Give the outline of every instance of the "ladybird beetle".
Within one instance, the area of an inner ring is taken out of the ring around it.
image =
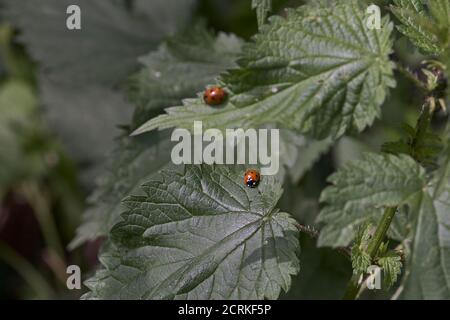
[[[223,88],[216,86],[208,88],[207,88],[204,93],[204,100],[206,104],[212,106],[216,106],[222,104],[225,100],[227,95],[226,91]]]
[[[247,186],[251,188],[253,188],[257,187],[260,181],[260,175],[258,171],[250,169],[246,171],[244,177],[244,181]]]

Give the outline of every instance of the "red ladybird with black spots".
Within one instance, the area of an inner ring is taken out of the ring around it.
[[[250,169],[246,171],[244,175],[244,181],[247,186],[251,188],[253,188],[257,187],[260,181],[260,174],[257,170],[251,169]]]
[[[216,86],[212,86],[214,87],[207,88],[204,93],[203,97],[206,104],[212,106],[216,106],[220,105],[224,103],[227,97],[227,92],[222,87]]]

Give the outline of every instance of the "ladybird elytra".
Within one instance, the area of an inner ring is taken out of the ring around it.
[[[251,169],[250,169],[246,171],[244,175],[244,182],[248,187],[253,188],[257,187],[260,181],[260,174],[257,170]]]
[[[222,88],[218,86],[212,86],[214,87],[207,88],[204,93],[203,97],[206,104],[211,106],[215,106],[220,105],[224,103],[227,95],[226,91]]]

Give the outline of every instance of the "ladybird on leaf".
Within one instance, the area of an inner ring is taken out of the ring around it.
[[[244,181],[247,186],[251,188],[253,188],[257,187],[260,181],[260,174],[258,171],[251,169],[250,169],[246,171],[244,177]]]
[[[203,96],[204,100],[207,105],[214,106],[220,105],[224,103],[226,99],[227,95],[226,91],[222,88],[218,86],[214,86],[206,89]]]

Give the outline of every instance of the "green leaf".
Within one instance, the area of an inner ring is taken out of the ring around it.
[[[138,66],[137,58],[156,48],[163,39],[185,25],[190,18],[195,2],[191,0],[182,1],[172,0],[132,1],[132,12],[125,5],[125,1],[55,0],[48,0],[38,6],[31,1],[20,1],[6,0],[4,14],[9,21],[20,30],[18,41],[25,45],[32,58],[39,63],[39,88],[45,109],[45,115],[52,129],[64,143],[69,153],[83,170],[81,179],[89,190],[93,187],[95,179],[101,171],[106,155],[114,149],[114,138],[121,133],[117,128],[118,125],[129,124],[134,108],[112,87],[123,82]],[[66,25],[66,10],[69,5],[78,5],[81,10],[81,30],[67,30]]]
[[[23,1],[5,0],[5,17],[11,21],[22,30],[19,40],[26,45],[32,57],[40,63],[42,68],[50,79],[59,83],[79,84],[94,83],[115,84],[129,75],[137,65],[136,57],[146,53],[153,48],[166,36],[175,31],[174,26],[179,25],[178,20],[185,21],[190,15],[194,2],[193,0],[185,0],[182,5],[178,0],[155,0],[137,3],[137,11],[145,6],[147,15],[127,11],[123,1],[59,0],[47,0],[38,6],[31,1]],[[69,5],[78,5],[81,10],[81,30],[69,30],[66,26],[67,16],[66,11]],[[154,14],[150,14],[151,10],[155,10]]]
[[[366,224],[361,226],[356,234],[354,243],[352,247],[351,256],[352,265],[353,273],[356,274],[366,273],[368,269],[372,262],[370,255],[366,252],[369,241],[372,235],[373,227],[371,224]]]
[[[114,246],[104,253],[101,260],[106,267],[85,283],[92,290],[84,298],[118,299],[170,299],[174,298],[191,299],[276,299],[282,289],[287,291],[291,283],[291,276],[299,272],[299,262],[296,254],[299,248],[298,233],[295,222],[290,216],[275,209],[276,204],[282,191],[274,177],[263,177],[259,187],[254,189],[244,187],[242,178],[245,167],[207,166],[184,166],[179,168],[162,171],[159,177],[143,185],[145,195],[130,197],[124,202],[128,209],[123,215],[124,221],[115,225],[111,233]]]
[[[351,254],[352,262],[352,266],[354,274],[358,274],[367,272],[368,269],[371,264],[371,259],[370,255],[366,252],[362,250],[357,246],[354,246],[352,250],[352,256]]]
[[[423,193],[412,202],[411,206],[415,216],[413,223],[413,235],[411,248],[409,249],[411,253],[406,263],[406,274],[401,297],[405,299],[450,299],[450,207],[450,185],[449,181],[450,169],[450,154],[447,149],[447,155],[440,170],[435,172],[433,178],[429,191]]]
[[[167,115],[163,115],[149,121],[136,131],[136,134],[159,128],[180,127],[191,129],[194,120],[202,120],[205,128],[256,127],[269,123],[276,123],[319,138],[342,135],[347,129],[355,127],[360,131],[370,125],[380,114],[380,106],[385,99],[388,88],[395,85],[392,73],[393,65],[388,58],[392,50],[391,32],[392,26],[387,17],[383,19],[382,30],[371,30],[365,26],[365,12],[360,4],[354,0],[332,6],[314,5],[303,6],[295,10],[288,10],[286,18],[272,17],[270,22],[245,48],[238,69],[231,70],[222,77],[221,81],[229,92],[230,97],[223,107],[217,108],[206,106],[200,94],[197,99],[184,100],[184,106],[166,109]]]
[[[133,138],[127,137],[122,137],[118,142],[115,150],[110,156],[110,162],[107,170],[98,181],[97,186],[93,194],[89,197],[88,202],[89,207],[84,214],[82,223],[77,230],[77,234],[69,246],[72,249],[78,246],[88,240],[96,239],[97,237],[107,235],[110,230],[120,219],[120,215],[123,210],[121,203],[125,197],[138,192],[142,184],[147,181],[160,169],[167,165],[170,160],[170,149],[173,145],[170,141],[168,132],[161,133],[152,133]]]
[[[402,33],[414,44],[426,54],[439,55],[443,53],[448,48],[448,43],[450,27],[450,3],[446,0],[394,0],[394,5],[389,6],[392,12],[402,24],[396,27]]]
[[[381,155],[373,153],[365,153],[362,160],[345,165],[328,179],[332,185],[328,187],[322,192],[321,200],[325,205],[318,217],[318,222],[325,224],[320,234],[318,245],[335,247],[348,245],[354,237],[357,226],[372,219],[379,219],[384,207],[395,207],[408,202],[411,198],[420,193],[426,184],[425,170],[410,157],[405,155],[396,156],[392,155]]]
[[[393,142],[386,143],[381,147],[384,152],[395,154],[405,154],[409,155],[417,161],[421,165],[428,169],[435,169],[437,165],[436,161],[443,148],[443,145],[440,137],[429,128],[432,116],[428,108],[424,108],[422,111],[415,127],[415,129],[408,125],[404,125],[404,130],[406,133],[406,139]]]
[[[390,251],[377,259],[377,263],[383,270],[383,275],[384,289],[388,290],[396,283],[401,273],[402,265],[401,257],[394,251]]]
[[[272,0],[252,0],[252,9],[255,9],[257,14],[258,26],[260,28],[263,26],[266,21],[266,19],[268,15],[272,9]]]
[[[45,117],[54,134],[63,142],[69,156],[76,161],[81,168],[81,179],[84,185],[91,189],[94,185],[95,180],[102,171],[106,157],[114,148],[114,138],[122,134],[117,125],[125,124],[130,121],[133,108],[120,93],[114,91],[102,85],[93,85],[80,87],[56,83],[42,76],[39,80],[40,86],[40,94],[45,112]]]
[[[162,108],[180,103],[182,99],[190,95],[195,96],[196,92],[203,89],[209,83],[213,82],[220,73],[229,68],[234,66],[234,62],[241,49],[242,41],[235,36],[221,33],[216,37],[201,24],[179,35],[170,38],[155,51],[139,59],[143,67],[139,73],[132,78],[130,85],[130,99],[137,107],[133,121],[133,129],[137,128],[154,115],[160,113]]]
[[[162,109],[173,103],[179,103],[182,96],[200,89],[232,63],[233,51],[239,51],[240,41],[235,36],[222,34],[215,38],[201,26],[197,26],[192,30],[171,38],[158,49],[140,60],[144,63],[143,69],[132,79],[132,100],[138,105],[134,117],[134,123],[139,123],[143,119],[148,119],[148,114]],[[84,215],[83,222],[77,231],[77,235],[69,247],[74,248],[89,239],[94,239],[99,236],[107,235],[111,227],[119,221],[122,210],[121,201],[126,197],[137,192],[143,182],[150,180],[151,176],[170,162],[170,152],[173,145],[170,141],[168,132],[161,133],[155,132],[139,137],[124,137],[119,140],[114,152],[109,156],[110,160],[109,168],[100,180],[94,193],[89,200],[89,207]],[[221,55],[223,63],[214,63]]]
[[[394,3],[398,6],[402,8],[412,10],[418,13],[423,13],[425,9],[424,6],[424,1],[422,0],[394,0]]]

